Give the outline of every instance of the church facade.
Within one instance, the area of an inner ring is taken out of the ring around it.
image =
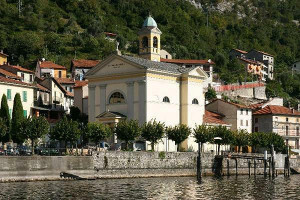
[[[160,62],[160,38],[161,32],[153,18],[149,16],[145,21],[139,35],[139,57],[113,54],[104,60],[86,74],[88,81],[89,94],[88,101],[88,107],[89,121],[93,122],[96,121],[109,124],[114,124],[126,118],[138,120],[140,124],[153,120],[164,122],[166,126],[174,126],[180,124],[186,124],[192,128],[196,125],[202,124],[203,116],[205,111],[204,102],[203,81],[208,78],[207,74],[199,67],[186,68],[170,63]],[[176,147],[173,141],[164,138],[154,149],[158,151],[176,151]],[[197,145],[191,135],[181,146],[186,149],[190,148],[197,151]],[[146,145],[147,150],[151,148]]]

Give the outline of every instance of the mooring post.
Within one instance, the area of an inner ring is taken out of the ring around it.
[[[201,184],[202,178],[202,174],[201,159],[201,144],[199,141],[198,146],[198,150],[197,165],[197,179]]]
[[[256,176],[256,159],[254,157],[254,176]]]
[[[269,162],[269,177],[271,177],[271,158],[270,156],[268,160]]]
[[[272,154],[271,153],[272,157],[272,176],[274,179],[275,175],[275,157],[274,159],[275,155],[274,146],[272,143],[272,150],[271,148]]]
[[[237,158],[235,158],[236,170],[236,176],[238,176],[238,163]]]
[[[251,163],[249,159],[248,163],[249,175],[250,178],[251,174]]]
[[[289,151],[290,147],[288,145],[287,159],[287,175],[289,178],[290,174],[290,168],[289,155]]]
[[[268,176],[267,175],[267,151],[264,151],[264,177]]]
[[[227,176],[230,176],[229,167],[230,169],[229,162],[229,158],[227,158]]]

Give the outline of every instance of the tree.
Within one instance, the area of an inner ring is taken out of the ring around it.
[[[1,101],[0,118],[5,122],[6,126],[6,132],[4,136],[2,137],[2,141],[5,142],[7,142],[11,140],[11,137],[9,132],[10,124],[10,119],[9,108],[7,103],[7,99],[5,94],[3,94]]]
[[[238,152],[240,152],[240,148],[249,144],[249,133],[245,130],[241,129],[243,130],[234,131],[233,134],[234,139],[232,144],[236,146],[238,146]]]
[[[24,139],[24,135],[21,134],[21,125],[24,119],[25,119],[23,111],[23,105],[22,107],[21,97],[19,93],[17,93],[14,98],[13,110],[12,114],[11,131],[11,136],[13,141],[19,144],[24,142],[25,138]]]
[[[174,127],[167,127],[166,129],[166,133],[169,139],[173,140],[177,146],[177,151],[181,150],[180,149],[180,145],[183,141],[187,139],[191,133],[191,130],[187,125],[183,124],[179,124],[181,125],[177,125]]]
[[[87,130],[88,134],[92,141],[96,143],[96,145],[98,145],[100,141],[105,139],[109,137],[112,133],[111,129],[108,125],[100,123],[93,122],[95,123],[88,123],[87,128]]]
[[[216,92],[213,88],[209,87],[208,86],[208,90],[205,94],[205,99],[209,101],[214,99],[217,98]]]
[[[5,137],[7,132],[7,128],[8,129],[6,124],[6,120],[5,120],[2,118],[0,118],[0,141],[4,142],[5,141]]]
[[[115,132],[117,136],[117,138],[125,142],[126,146],[126,150],[128,150],[128,146],[129,142],[135,140],[141,133],[140,128],[137,121],[136,120],[132,120],[126,121],[128,120],[125,120],[121,121],[116,125]]]
[[[212,129],[213,132],[214,142],[214,143],[218,145],[218,155],[220,151],[220,145],[227,145],[232,144],[233,139],[233,135],[231,130],[230,130],[225,126],[217,126]]]
[[[164,123],[158,122],[157,123],[155,119],[154,121],[150,121],[145,123],[144,124],[141,129],[141,136],[148,141],[152,142],[151,143],[151,148],[153,152],[154,150],[154,146],[164,135],[165,131],[165,127]]]
[[[20,124],[22,124],[21,129],[22,134],[26,139],[30,139],[31,141],[32,150],[32,154],[34,154],[34,148],[36,140],[44,136],[48,133],[49,133],[49,126],[50,128],[48,121],[42,116],[38,117],[34,116],[26,119]]]
[[[51,139],[62,141],[69,142],[72,144],[72,150],[74,141],[77,141],[80,136],[80,131],[77,122],[72,120],[73,119],[67,120],[69,119],[65,116],[63,116],[63,117],[54,127],[50,134]]]
[[[193,130],[194,130],[193,136],[195,137],[196,141],[196,142],[201,144],[201,150],[202,152],[203,144],[207,142],[211,142],[213,138],[212,129],[212,128],[205,125],[200,125],[196,126]]]
[[[254,132],[250,134],[250,143],[253,148],[253,151],[256,152],[257,148],[257,147],[266,148],[269,150],[271,150],[272,145],[274,145],[274,150],[280,152],[285,151],[286,147],[286,146],[282,137],[279,135],[275,133],[271,132],[266,133],[262,132]]]

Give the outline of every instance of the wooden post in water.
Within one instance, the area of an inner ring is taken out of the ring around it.
[[[251,174],[251,163],[249,159],[248,163],[249,175],[250,178]]]
[[[256,159],[254,157],[254,176],[256,176]]]
[[[287,175],[289,178],[290,174],[290,168],[289,155],[289,151],[290,147],[288,145],[287,159]]]
[[[264,177],[268,176],[267,175],[267,151],[265,151],[264,154]]]
[[[199,141],[198,146],[198,150],[197,165],[197,178],[198,182],[200,182],[201,184],[202,178],[202,174],[201,159],[201,144]]]
[[[269,160],[269,177],[271,177],[271,157],[267,160]]]
[[[238,163],[237,158],[235,158],[236,170],[236,176],[238,176]]]
[[[230,176],[229,167],[230,169],[229,162],[229,158],[227,158],[227,176]]]
[[[272,154],[272,160],[271,158],[272,162],[272,178],[276,177],[275,176],[275,162],[274,153],[275,155],[274,149],[274,145],[272,145],[271,156]]]

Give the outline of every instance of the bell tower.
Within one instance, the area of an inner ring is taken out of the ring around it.
[[[160,62],[160,35],[163,33],[158,29],[157,24],[153,18],[149,15],[146,19],[143,24],[143,26],[139,32],[139,53],[140,57],[154,61]]]

